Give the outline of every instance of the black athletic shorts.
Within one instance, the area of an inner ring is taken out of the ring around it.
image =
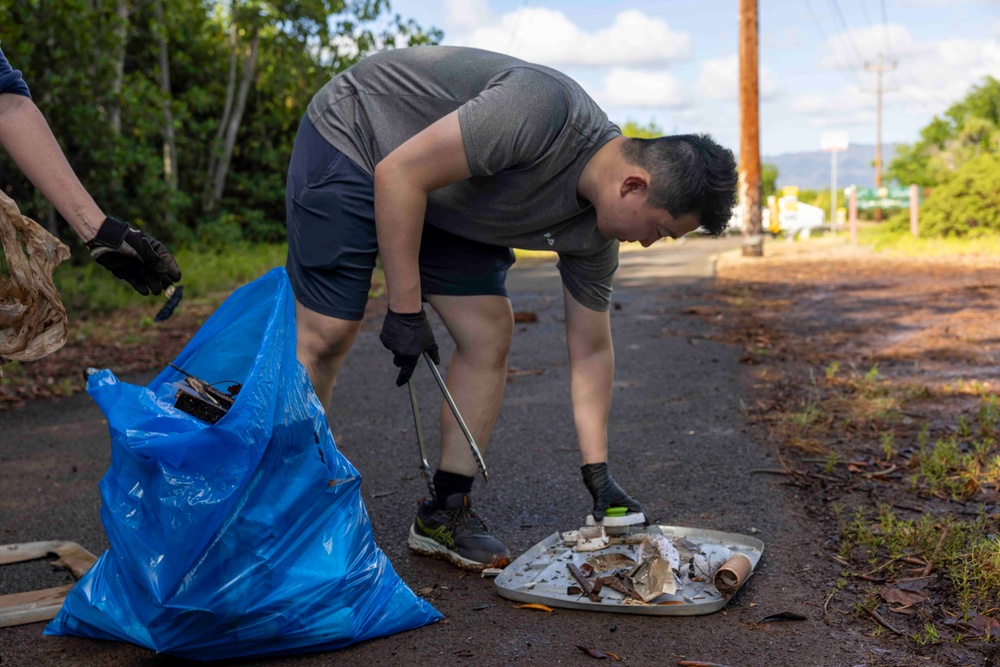
[[[288,254],[286,267],[296,299],[306,307],[321,314],[347,320],[359,320],[363,318],[378,250],[374,214],[374,179],[324,139],[306,117],[299,126],[288,173],[286,195]],[[507,247],[489,245],[459,237],[434,227],[432,221],[425,220],[419,258],[422,294],[463,296],[484,295],[507,296],[505,281],[508,269],[514,262],[513,252]]]

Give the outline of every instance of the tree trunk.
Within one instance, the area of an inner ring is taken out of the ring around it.
[[[165,222],[167,226],[172,226],[175,221],[174,204],[178,183],[175,136],[171,105],[172,99],[167,27],[164,15],[162,0],[155,0],[154,7],[156,25],[153,32],[158,45],[159,57],[159,80],[162,97],[163,125],[163,163],[164,177],[169,189],[170,195],[165,216]]]
[[[230,62],[223,113],[215,136],[211,144],[205,182],[203,201],[203,209],[208,212],[214,207],[213,188],[220,155],[222,154],[225,131],[228,124],[234,100],[237,81],[238,67],[238,25],[236,19],[237,0],[233,0],[231,4]]]
[[[128,38],[130,11],[128,0],[118,0],[116,8],[117,19],[114,26],[114,31],[117,38],[114,56],[114,77],[112,81],[112,98],[110,108],[109,119],[113,132],[117,137],[121,132],[121,94],[123,87],[126,52]]]
[[[225,134],[223,150],[214,176],[211,206],[212,210],[221,200],[236,140],[249,93],[254,77],[260,39],[258,29],[254,27],[242,73],[238,92],[228,121],[223,127]]]

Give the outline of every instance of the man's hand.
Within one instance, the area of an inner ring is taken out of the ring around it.
[[[142,296],[151,293],[158,295],[173,283],[180,280],[181,272],[174,258],[159,241],[141,231],[130,228],[127,224],[112,217],[107,217],[94,238],[85,244],[93,258],[116,277],[130,283]]]
[[[594,501],[593,514],[595,521],[603,521],[606,512],[609,507],[626,507],[630,513],[644,513],[640,504],[623,491],[610,474],[607,463],[598,463],[581,466],[584,482]]]
[[[440,364],[439,351],[431,327],[423,310],[416,313],[399,313],[389,310],[385,318],[380,338],[382,344],[394,354],[393,363],[401,369],[396,381],[397,386],[402,386],[409,380],[423,352],[427,352],[435,364]]]

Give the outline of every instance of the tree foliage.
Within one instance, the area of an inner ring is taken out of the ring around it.
[[[0,0],[0,44],[12,65],[23,72],[33,96],[82,181],[105,212],[127,220],[174,244],[197,238],[221,244],[234,240],[278,240],[284,236],[284,180],[297,126],[313,94],[335,74],[369,53],[386,48],[439,42],[442,33],[392,14],[388,0],[171,0],[162,3],[163,19],[157,20],[156,3],[131,0]],[[204,194],[211,185],[210,162],[220,157],[217,137],[225,103],[235,33],[240,65],[246,64],[246,46],[257,37],[257,56],[218,206],[205,213]],[[54,219],[54,214],[5,154],[0,156],[0,188],[12,195],[29,216]],[[176,190],[164,174],[164,108],[169,109],[174,131]],[[160,85],[161,36],[168,45],[170,78],[169,93]],[[114,95],[117,55],[125,54],[121,93]],[[112,128],[112,110],[120,112],[120,133]]]
[[[974,237],[1000,234],[1000,153],[988,152],[971,159],[963,165],[942,184],[935,188],[931,196],[927,198],[920,212],[920,223],[921,235],[936,236]]]
[[[649,139],[664,136],[663,129],[656,124],[655,121],[651,121],[646,125],[642,125],[633,120],[629,119],[621,127],[623,135],[630,138]]]
[[[904,185],[913,183],[925,187],[933,187],[948,180],[954,173],[968,163],[985,154],[996,154],[1000,148],[1000,81],[992,77],[986,77],[980,85],[974,87],[964,99],[954,104],[941,117],[937,117],[921,131],[919,142],[901,147],[887,169],[886,176]]]

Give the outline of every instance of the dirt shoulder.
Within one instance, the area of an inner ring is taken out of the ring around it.
[[[997,504],[1000,466],[996,441],[1000,416],[1000,257],[904,257],[851,247],[842,239],[821,239],[803,243],[769,242],[763,259],[742,258],[737,250],[718,259],[716,288],[708,300],[687,312],[718,322],[721,338],[744,348],[740,361],[747,365],[746,416],[777,459],[774,468],[752,471],[789,487],[802,504],[801,513],[819,527],[825,538],[816,556],[824,564],[833,561],[841,572],[827,593],[823,620],[835,630],[856,627],[877,638],[871,664],[993,665],[994,645],[988,639],[1000,635],[1000,547]]]

